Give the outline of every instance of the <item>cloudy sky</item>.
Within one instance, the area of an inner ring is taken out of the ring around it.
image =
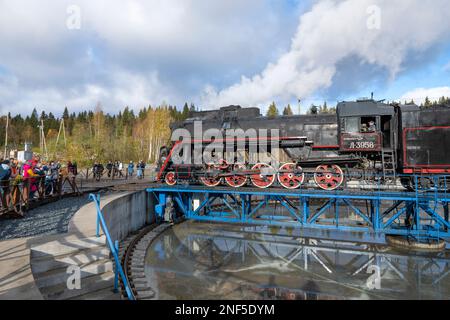
[[[327,100],[330,104],[369,95],[374,90],[376,98],[393,100],[414,98],[417,102],[429,97],[450,96],[450,0],[253,0],[50,0],[0,0],[0,113],[27,113],[34,108],[60,114],[65,106],[74,111],[92,109],[99,101],[106,111],[113,113],[127,105],[136,110],[144,106],[165,103],[182,106],[185,101],[192,102],[204,110],[231,104],[266,107],[273,100],[279,105],[290,103],[296,106],[298,97],[303,100],[304,109],[312,103]]]

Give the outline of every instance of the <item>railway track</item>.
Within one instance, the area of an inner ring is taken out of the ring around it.
[[[164,184],[149,184],[146,186],[142,186],[142,184],[131,184],[129,185],[123,185],[115,187],[110,188],[109,190],[120,192],[128,191],[129,192],[135,191],[139,191],[143,190],[147,188],[155,188],[168,187]],[[236,191],[236,189],[227,187],[213,188],[212,189],[223,191],[226,190],[231,192]],[[210,205],[217,210],[222,209],[226,209],[226,206],[222,204],[214,204]],[[324,203],[324,201],[320,199],[312,199],[313,204],[320,205]],[[261,192],[261,189],[248,187],[244,189],[247,191]],[[368,205],[366,200],[356,200],[353,202],[366,206]],[[289,201],[294,204],[300,205],[300,199],[294,198]],[[282,188],[276,189],[275,188],[270,190],[281,192],[286,192],[287,190]],[[251,200],[252,205],[257,205],[260,200],[256,199]],[[276,205],[276,201],[272,200],[267,202],[270,205]],[[196,187],[190,186],[191,188]],[[291,192],[294,193],[293,189]]]
[[[194,189],[217,190],[234,192],[242,190],[254,192],[263,192],[272,191],[288,193],[297,193],[304,191],[313,191],[326,192],[328,191],[319,190],[311,186],[306,186],[301,189],[288,189],[281,187],[273,187],[269,189],[263,189],[251,186],[244,186],[240,188],[236,188],[227,186],[220,186],[210,187],[197,184],[179,184],[174,186],[170,186],[164,183],[156,182],[132,182],[132,183],[102,186],[102,188],[114,191],[135,191],[144,190],[147,188],[179,188],[188,187]],[[372,190],[375,191],[382,190],[401,191],[406,192],[403,187],[399,186],[388,188],[389,187],[380,188],[380,186],[374,185],[366,185],[360,187],[356,186],[352,186],[348,188],[343,188],[333,191],[338,192],[345,189],[354,191],[363,190],[368,191]]]
[[[291,204],[297,206],[301,206],[299,195],[306,194],[323,194],[325,197],[330,194],[337,194],[341,193],[358,195],[358,197],[371,196],[376,196],[380,190],[363,190],[355,188],[351,189],[330,191],[319,190],[311,188],[310,189],[292,190],[281,188],[274,188],[263,190],[253,187],[243,187],[238,189],[224,186],[212,187],[208,187],[196,185],[181,185],[170,187],[163,183],[137,183],[117,186],[110,189],[111,190],[123,192],[141,191],[149,188],[161,190],[166,190],[183,192],[183,188],[188,188],[191,190],[224,192],[230,196],[237,207],[240,207],[240,202],[234,197],[243,191],[258,194],[259,192],[263,196],[268,194],[275,195],[287,196]],[[418,195],[414,192],[409,192],[402,188],[402,190],[389,190],[392,195],[409,197],[413,199]],[[353,199],[352,204],[362,206],[368,213],[370,208],[368,200],[362,198],[360,199]],[[418,194],[422,197],[432,199],[438,195],[443,195],[443,194],[432,192],[425,192]],[[322,199],[318,198],[317,199],[311,198],[310,204],[320,207],[326,202]],[[218,210],[223,209],[228,210],[223,204],[211,203],[211,206]],[[262,198],[257,196],[251,200],[253,205],[258,205]],[[278,203],[274,200],[269,200],[268,204],[276,207]],[[386,195],[386,191],[382,192]]]
[[[120,192],[144,190],[148,188],[182,188],[188,188],[198,190],[198,189],[212,191],[216,190],[221,191],[227,191],[234,193],[241,191],[248,191],[254,193],[263,193],[270,192],[287,194],[291,193],[296,195],[309,192],[329,194],[343,192],[364,195],[372,194],[378,192],[415,195],[417,192],[405,188],[399,180],[391,184],[380,184],[376,182],[364,180],[358,181],[346,181],[339,187],[333,190],[324,190],[317,187],[313,181],[306,182],[298,188],[289,189],[281,185],[275,184],[269,188],[259,188],[249,183],[240,187],[232,187],[224,183],[213,186],[206,186],[197,181],[180,181],[174,185],[169,185],[164,182],[159,182],[154,180],[136,180],[132,182],[122,183],[124,181],[119,181],[116,183],[109,181],[105,184],[96,185],[97,190],[106,190]],[[447,186],[443,189],[439,188],[420,188],[417,191],[418,195],[436,193],[446,193],[450,192]]]
[[[131,289],[134,300],[146,300],[155,298],[155,292],[152,290],[151,285],[148,281],[145,274],[145,259],[147,250],[154,239],[170,227],[170,224],[153,224],[143,228],[139,232],[130,235],[122,242],[119,250],[122,258],[121,262],[126,279]],[[122,296],[127,297],[123,281],[120,282]]]

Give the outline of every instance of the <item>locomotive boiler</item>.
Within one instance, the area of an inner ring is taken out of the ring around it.
[[[220,138],[212,137],[173,141],[172,146],[161,148],[157,179],[170,185],[181,183],[199,183],[212,187],[222,184],[237,188],[250,184],[259,188],[268,188],[275,184],[292,190],[301,187],[309,175],[317,187],[324,190],[334,190],[343,186],[345,181],[356,180],[369,177],[379,183],[393,184],[400,180],[404,187],[410,189],[417,185],[428,186],[437,183],[439,188],[447,188],[450,183],[446,177],[450,174],[450,106],[444,105],[424,109],[416,105],[389,104],[371,99],[362,99],[349,102],[341,102],[337,105],[336,114],[318,114],[270,117],[261,116],[259,108],[242,108],[238,106],[231,106],[212,111],[193,112],[188,120],[172,124],[172,131],[183,129],[194,137],[199,129],[202,134],[213,129],[221,133]],[[213,161],[190,161],[194,158],[201,159],[201,155],[211,144],[222,147]],[[254,129],[259,133],[255,136],[237,137],[233,135],[238,130],[245,133]],[[184,161],[174,161],[174,155],[183,148]],[[281,155],[275,163],[270,155],[281,151]],[[237,156],[227,157],[227,153],[240,156],[237,162]],[[273,129],[277,129],[277,135],[272,134]],[[430,179],[434,175],[439,179]]]

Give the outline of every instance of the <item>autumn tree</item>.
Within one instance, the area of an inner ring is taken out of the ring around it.
[[[423,106],[426,108],[431,107],[432,104],[428,96],[425,98],[425,100]]]
[[[293,112],[291,108],[290,104],[288,104],[283,111],[283,115],[286,116],[292,116],[293,114]]]
[[[275,117],[279,115],[279,112],[276,106],[275,102],[271,102],[273,103],[269,106],[269,108],[267,112],[267,117]]]

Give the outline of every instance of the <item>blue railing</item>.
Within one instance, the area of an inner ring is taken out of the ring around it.
[[[89,194],[89,198],[92,199],[95,204],[97,211],[97,219],[96,234],[98,238],[100,235],[100,225],[105,235],[109,246],[114,258],[116,266],[115,271],[115,277],[114,288],[116,292],[118,289],[118,285],[119,275],[121,278],[123,283],[129,300],[135,300],[135,298],[127,279],[125,275],[119,257],[118,241],[114,243],[111,237],[107,226],[102,212],[100,206],[100,195]]]

